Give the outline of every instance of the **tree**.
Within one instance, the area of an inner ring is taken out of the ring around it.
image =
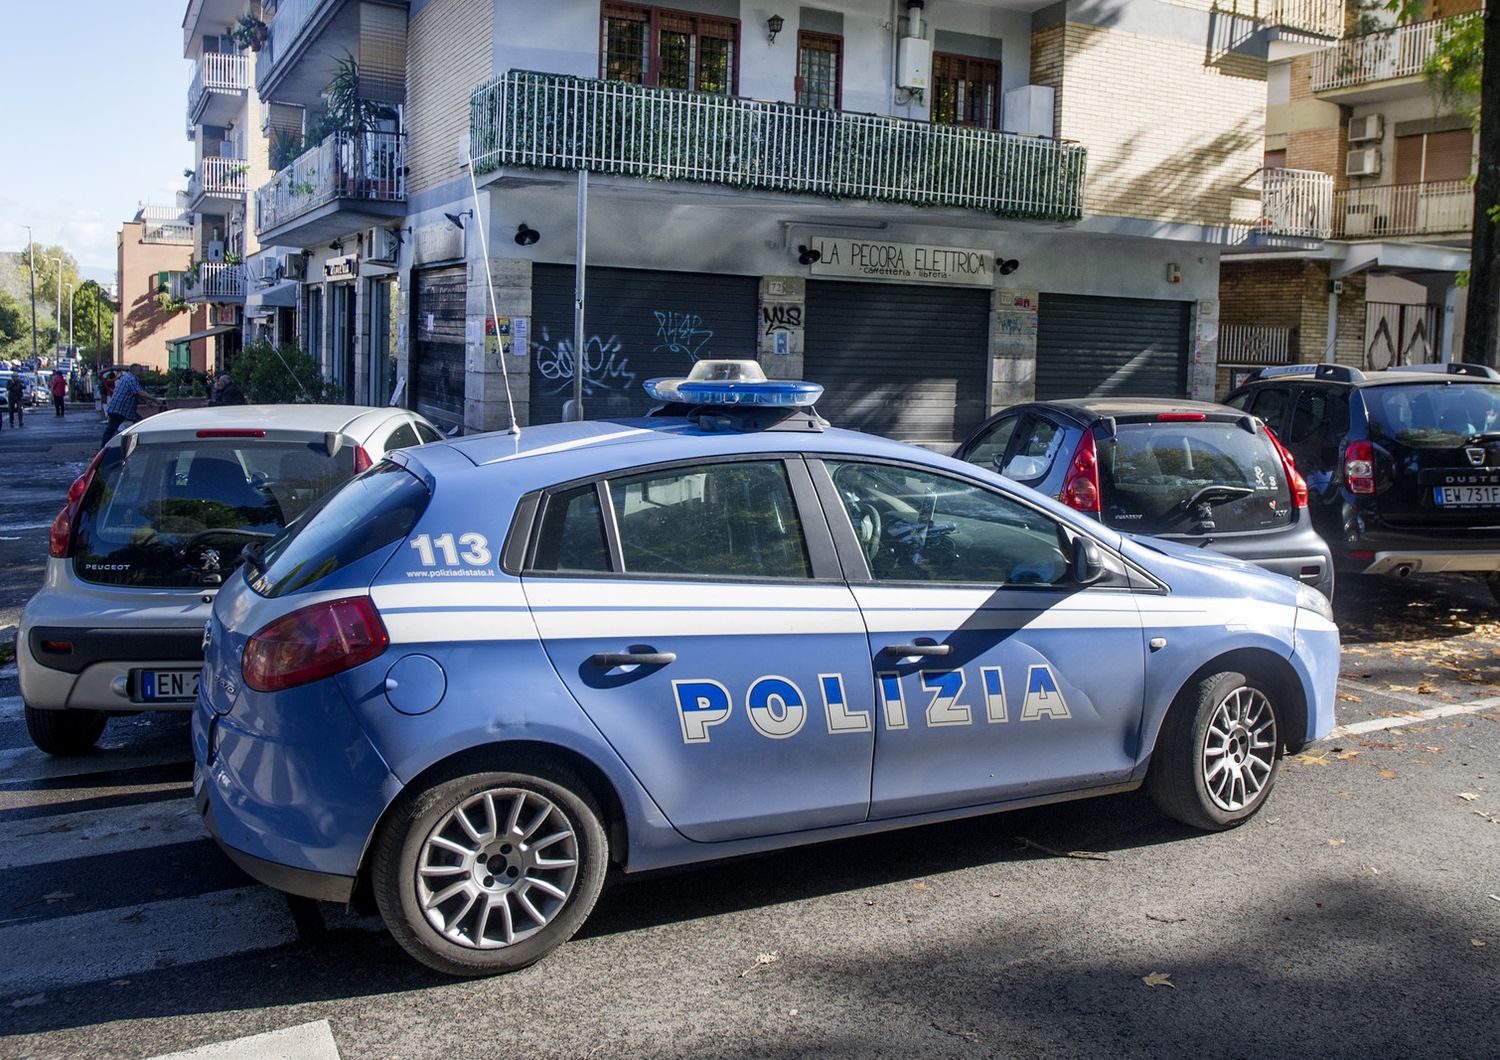
[[[321,377],[317,361],[305,351],[293,344],[274,345],[268,342],[258,342],[246,346],[234,356],[230,369],[232,376],[252,403],[286,403],[317,402],[327,400],[333,389]]]
[[[109,300],[107,293],[97,282],[88,279],[76,291],[74,306],[75,322],[75,342],[88,349],[80,358],[90,365],[101,363],[107,364],[112,361],[114,318],[115,307]]]

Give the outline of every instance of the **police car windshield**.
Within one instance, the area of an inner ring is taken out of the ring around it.
[[[397,464],[387,460],[324,498],[263,551],[261,568],[249,580],[251,587],[263,596],[276,597],[301,590],[382,548],[406,538],[431,499],[425,484]]]
[[[1474,437],[1500,431],[1500,384],[1478,384],[1414,383],[1405,385],[1390,385],[1364,388],[1361,392],[1368,411],[1372,434],[1405,445],[1419,448],[1457,446]]]

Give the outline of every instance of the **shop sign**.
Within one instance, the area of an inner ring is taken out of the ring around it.
[[[330,280],[355,278],[358,274],[358,268],[359,260],[357,255],[349,255],[326,260],[324,267],[326,279]]]
[[[811,275],[906,282],[926,282],[952,285],[993,286],[995,258],[988,250],[841,238],[815,238],[807,245],[819,255],[809,267]]]

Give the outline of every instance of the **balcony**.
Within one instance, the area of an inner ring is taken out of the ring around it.
[[[1332,231],[1334,181],[1331,175],[1317,171],[1278,168],[1263,170],[1261,176],[1261,216],[1254,227],[1263,235],[1310,240],[1328,239]]]
[[[1389,84],[1422,76],[1441,39],[1474,15],[1406,24],[1387,30],[1346,39],[1313,57],[1312,86],[1313,92],[1333,94],[1340,102],[1369,102],[1398,95],[1407,88],[1405,84]]]
[[[257,236],[261,242],[305,246],[368,225],[383,223],[405,215],[404,148],[400,134],[371,132],[362,134],[334,133],[298,158],[255,192]]]
[[[1338,192],[1334,197],[1335,239],[1355,240],[1413,236],[1466,237],[1472,228],[1475,189],[1468,181],[1458,180],[1362,188]]]
[[[1342,36],[1346,22],[1345,0],[1273,0],[1261,6],[1261,21],[1268,26],[1322,37],[1335,38]]]
[[[193,229],[191,215],[176,207],[147,205],[141,208],[138,218],[143,224],[142,242],[149,244],[193,245]]]
[[[1055,221],[1080,219],[1084,209],[1086,150],[1081,145],[964,127],[944,126],[885,116],[855,114],[553,74],[513,71],[474,90],[471,96],[470,141],[476,174],[507,167],[572,170],[799,194],[973,210],[1008,217]]]
[[[249,87],[249,70],[246,55],[215,52],[205,52],[195,65],[194,74],[188,90],[188,112],[190,125],[206,124],[226,125],[231,122],[242,105]]]
[[[320,97],[346,55],[361,56],[361,80],[371,74],[379,81],[382,67],[400,83],[403,72],[408,0],[280,0],[268,26],[268,34],[256,58],[255,83],[261,99],[307,106],[320,106]],[[391,102],[399,97],[381,96]]]
[[[230,303],[243,302],[245,297],[245,282],[243,265],[225,262],[204,261],[198,264],[194,270],[184,273],[171,273],[169,285],[169,294],[173,299],[190,303]]]
[[[187,192],[188,208],[194,211],[210,199],[226,204],[241,201],[246,193],[246,174],[248,170],[248,163],[245,159],[215,156],[205,156],[201,160],[198,168],[189,180]]]

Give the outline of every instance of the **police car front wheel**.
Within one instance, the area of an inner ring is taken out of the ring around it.
[[[1221,830],[1236,825],[1256,813],[1269,795],[1280,765],[1281,734],[1275,694],[1252,676],[1228,671],[1208,675],[1184,690],[1168,713],[1158,737],[1146,786],[1159,809],[1179,821],[1206,830]]]
[[[371,877],[377,904],[388,929],[405,950],[430,967],[453,975],[486,975],[523,968],[541,958],[572,935],[591,911],[603,881],[607,860],[607,842],[598,810],[583,784],[560,772],[542,776],[523,773],[487,772],[444,782],[409,800],[382,829],[374,851]]]

